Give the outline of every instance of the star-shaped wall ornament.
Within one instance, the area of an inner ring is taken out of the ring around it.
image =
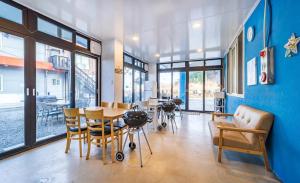
[[[285,45],[284,47],[286,50],[285,57],[292,57],[293,55],[298,53],[298,51],[297,46],[300,41],[300,37],[296,38],[295,34],[293,32],[291,37]]]

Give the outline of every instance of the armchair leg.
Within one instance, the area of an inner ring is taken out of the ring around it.
[[[221,163],[222,155],[222,151],[223,137],[223,130],[220,130],[219,138],[219,142],[218,155],[218,162]]]
[[[265,146],[265,144],[264,140],[262,136],[259,136],[259,140],[261,151],[263,154],[265,166],[265,169],[268,171],[270,171],[270,167],[267,153]]]

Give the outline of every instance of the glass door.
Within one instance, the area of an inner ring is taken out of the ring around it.
[[[4,32],[0,32],[0,154],[17,148],[25,145],[25,106],[25,101],[26,99],[24,95],[25,87],[24,76],[25,78],[24,47],[24,39],[20,37],[10,34]]]
[[[124,67],[124,103],[132,103],[133,84],[132,80],[133,74],[133,69],[128,67]]]
[[[181,104],[181,109],[185,110],[186,98],[186,72],[184,71],[174,71],[173,74],[173,98],[178,98],[182,100],[183,102],[182,106]]]
[[[141,72],[138,70],[134,70],[134,102],[136,102],[140,101],[140,97],[141,97],[140,93],[141,89],[140,85],[141,83]]]
[[[172,73],[170,72],[161,72],[159,75],[160,88],[159,89],[160,98],[164,99],[168,99],[171,98],[172,77]]]
[[[87,56],[79,54],[76,54],[75,59],[75,105],[80,108],[85,107],[93,106],[97,105],[96,102],[96,97],[97,95],[96,90],[97,86],[96,82],[97,70],[97,59]]]
[[[199,111],[203,111],[203,100],[204,102],[203,93],[203,71],[190,71],[189,74],[189,78],[188,89],[189,87],[188,94],[188,109],[190,110]]]
[[[64,134],[66,131],[65,123],[64,122],[63,107],[70,107],[70,101],[71,67],[71,52],[62,49],[37,42],[36,45],[36,130],[36,137],[37,141],[47,139],[59,135]]]
[[[205,71],[205,111],[214,111],[214,93],[216,92],[220,92],[221,90],[221,71],[219,70],[207,70],[209,71]]]

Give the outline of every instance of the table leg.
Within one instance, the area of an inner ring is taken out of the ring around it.
[[[155,107],[153,117],[153,124],[155,129],[157,129],[158,123],[158,118],[157,120],[158,115],[157,114],[158,110],[157,112],[157,107]]]
[[[111,153],[112,163],[116,162],[115,161],[115,157],[114,146],[114,129],[113,122],[113,118],[110,118],[111,130]]]

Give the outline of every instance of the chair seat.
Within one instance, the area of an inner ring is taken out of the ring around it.
[[[72,132],[78,132],[78,127],[71,127],[70,130]],[[87,126],[82,126],[80,127],[81,131],[86,131],[87,130]]]
[[[95,136],[102,136],[102,131],[97,131],[99,130],[95,131],[91,130],[90,133],[90,135]],[[104,135],[110,135],[111,133],[111,128],[109,126],[105,126],[104,131]],[[118,131],[118,128],[114,128],[114,132]]]
[[[231,131],[224,131],[223,134],[223,145],[225,146],[242,148],[247,149],[256,149],[258,148],[255,144],[251,144],[247,139],[241,132]],[[209,121],[209,128],[212,135],[213,140],[213,144],[218,146],[219,142],[219,133],[220,131],[218,127],[216,126],[220,125],[230,127],[236,127],[235,124],[232,123],[222,122]]]

